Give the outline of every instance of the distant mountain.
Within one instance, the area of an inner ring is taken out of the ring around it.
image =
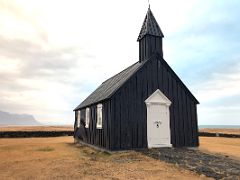
[[[13,114],[6,112],[0,111],[0,126],[11,125],[42,125],[37,121],[36,121],[34,117],[32,115],[22,114]]]

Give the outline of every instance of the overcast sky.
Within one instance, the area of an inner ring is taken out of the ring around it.
[[[74,114],[72,110],[106,79],[117,73],[132,64],[138,61],[138,47],[137,38],[148,7],[147,0],[114,0],[89,0],[85,1],[79,0],[40,0],[0,0],[0,110],[15,113],[32,114],[39,122],[57,124],[73,124]],[[199,124],[240,124],[240,10],[240,0],[183,0],[179,1],[173,0],[151,0],[151,9],[165,36],[163,42],[164,58],[192,92],[199,101],[198,110]]]

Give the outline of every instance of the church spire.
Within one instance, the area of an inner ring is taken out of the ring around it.
[[[137,40],[139,43],[139,54],[140,62],[145,60],[151,57],[152,53],[156,52],[162,55],[162,39],[164,36],[153,14],[150,8],[150,4],[146,15],[140,32]]]

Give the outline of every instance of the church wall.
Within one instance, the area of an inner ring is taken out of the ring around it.
[[[111,143],[110,145],[111,137],[111,120],[110,122],[111,116],[111,100],[106,100],[102,102],[101,102],[103,106],[102,109],[102,121],[103,119],[102,129],[98,129],[96,123],[97,125],[97,104],[100,104],[98,103],[97,103],[87,107],[90,109],[90,117],[89,126],[88,128],[84,127],[85,126],[81,124],[79,129],[76,128],[77,115],[77,111],[75,111],[75,138],[89,144],[94,145],[100,148],[107,149],[111,149]],[[85,122],[86,124],[86,108],[82,108],[84,109],[80,109],[81,113],[81,120]]]
[[[115,94],[112,98],[112,110],[113,114],[112,123],[112,138],[111,142],[113,150],[126,149],[147,148],[147,120],[145,100],[157,89],[159,89],[169,98],[172,103],[170,107],[170,118],[171,142],[174,147],[184,147],[182,146],[193,147],[199,145],[198,138],[196,103],[194,99],[190,96],[188,91],[175,75],[175,73],[166,66],[166,62],[162,59],[151,58],[145,65],[122,86]]]

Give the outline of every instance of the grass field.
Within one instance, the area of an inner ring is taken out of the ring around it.
[[[205,129],[201,129],[198,131],[203,132],[216,133],[231,134],[235,134],[239,135],[240,133],[240,128],[233,129],[229,129],[217,128],[203,128]]]
[[[240,161],[240,138],[232,138],[214,137],[200,137],[200,146],[199,148],[200,150],[212,153],[219,154],[223,155],[228,156],[231,158],[236,159]]]
[[[177,166],[159,161],[153,159],[134,151],[123,152],[119,152],[111,154],[104,152],[100,152],[88,147],[74,144],[72,137],[57,137],[55,138],[31,138],[9,139],[0,139],[0,175],[1,179],[71,179],[190,179],[207,179],[205,177],[183,169]]]
[[[215,153],[224,155],[234,159],[240,160],[240,138],[232,138],[214,137],[200,137],[200,150],[205,151],[211,153]],[[232,134],[240,134],[240,129],[216,129],[206,128],[199,131],[204,132],[217,133]]]
[[[148,157],[138,152],[133,151],[110,153],[100,152],[88,147],[73,143],[73,137],[57,137],[55,138],[6,138],[0,139],[0,179],[8,180],[9,179],[207,179],[206,177],[181,168],[176,165],[169,164]],[[240,138],[205,137],[200,137],[200,145],[199,150],[210,153],[219,154],[240,160]],[[72,130],[72,127],[60,127],[56,126],[46,127],[39,126],[37,127],[7,127],[0,129],[0,130],[19,131],[51,131]],[[231,129],[227,131],[231,134]]]

